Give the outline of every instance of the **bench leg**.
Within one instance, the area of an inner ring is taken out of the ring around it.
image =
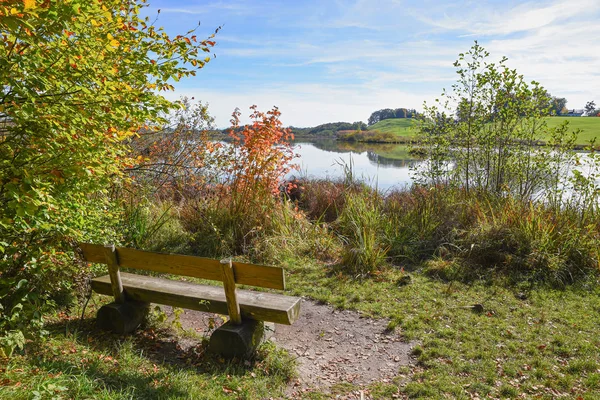
[[[218,354],[224,357],[229,358],[238,357],[243,358],[252,355],[258,346],[263,340],[265,336],[265,324],[261,321],[247,319],[243,319],[241,324],[235,324],[229,321],[214,331],[210,338],[208,350],[213,353]]]
[[[138,328],[143,321],[149,310],[149,303],[131,301],[127,301],[123,303],[112,303],[102,306],[97,313],[97,325],[100,329],[122,334],[129,333]]]

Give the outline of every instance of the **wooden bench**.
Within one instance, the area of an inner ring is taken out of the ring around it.
[[[92,289],[100,294],[113,296],[115,301],[102,307],[97,314],[98,326],[119,333],[129,333],[138,327],[151,303],[221,314],[229,316],[229,321],[219,328],[211,335],[209,347],[212,351],[228,356],[244,356],[250,354],[264,337],[264,322],[269,322],[290,325],[299,318],[300,298],[279,294],[236,289],[236,284],[281,290],[285,290],[285,276],[282,268],[189,256],[142,251],[128,248],[81,243],[80,247],[86,262],[107,264],[109,274],[92,279]],[[213,286],[121,272],[122,267],[224,282],[223,287]]]

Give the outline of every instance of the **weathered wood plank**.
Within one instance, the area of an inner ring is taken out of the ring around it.
[[[120,247],[116,248],[120,267],[124,267],[199,278],[219,281],[223,279],[219,260],[190,256],[150,252]],[[284,270],[282,268],[233,262],[233,267],[236,283],[245,285],[284,290],[285,286]],[[104,256],[104,247],[100,245],[80,243],[86,261],[97,263],[106,263]]]
[[[115,245],[106,245],[103,249],[105,261],[108,267],[109,274],[111,282],[111,287],[115,302],[121,304],[125,302],[125,297],[121,280],[120,275],[119,267],[119,263],[115,249]]]
[[[208,312],[220,313],[224,315],[228,314],[226,298],[222,287],[201,285],[195,283],[175,281],[166,279],[121,272],[121,278],[125,294],[128,299]],[[243,290],[237,290],[237,297],[242,317],[252,319],[290,325],[298,319],[300,308],[300,298],[278,294]],[[108,275],[92,279],[92,289],[98,293],[106,295],[112,295],[110,279]]]
[[[234,272],[231,259],[226,260],[221,260],[221,265],[224,289],[228,310],[228,314],[232,323],[235,324],[239,324],[243,321],[240,312],[240,308],[237,300],[236,291],[236,286]]]

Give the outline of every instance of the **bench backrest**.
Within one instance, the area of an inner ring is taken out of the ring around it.
[[[159,253],[144,251],[122,247],[116,247],[115,251],[120,267],[151,271],[218,281],[223,281],[221,269],[221,261],[207,258],[191,256]],[[258,265],[236,262],[232,262],[234,276],[236,284],[283,290],[285,289],[285,278],[283,268]],[[85,260],[89,262],[107,264],[105,253],[105,246],[85,243],[81,243],[80,248],[82,249]]]
[[[235,262],[228,260],[217,260],[199,257],[149,252],[128,248],[81,243],[80,246],[85,260],[89,262],[107,264],[111,281],[111,285],[115,301],[120,302],[125,302],[125,295],[119,271],[121,267],[158,272],[218,281],[223,282],[229,315],[232,322],[241,324],[241,316],[236,294],[236,284],[240,284],[281,290],[285,290],[285,276],[282,268]]]

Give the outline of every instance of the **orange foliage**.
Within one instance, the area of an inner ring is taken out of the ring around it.
[[[233,143],[225,157],[227,161],[225,169],[229,181],[227,186],[233,200],[231,204],[235,208],[234,212],[242,210],[251,203],[258,201],[266,196],[279,194],[282,180],[289,171],[298,167],[290,163],[295,156],[290,142],[293,138],[290,129],[284,128],[279,118],[281,114],[277,107],[265,113],[258,111],[255,105],[249,108],[253,111],[250,116],[252,123],[244,126],[240,126],[240,112],[237,108],[232,115],[232,126],[229,133]]]

